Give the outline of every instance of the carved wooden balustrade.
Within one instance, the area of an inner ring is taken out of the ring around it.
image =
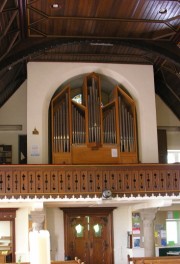
[[[102,197],[102,192],[106,189],[111,190],[113,197],[133,196],[158,195],[179,195],[180,191],[180,165],[178,164],[169,165],[155,164],[134,164],[130,165],[107,165],[85,165],[81,166],[73,165],[0,165],[0,198],[3,199],[4,197],[11,198],[28,197],[32,198],[51,197],[61,197],[59,198],[70,197]]]

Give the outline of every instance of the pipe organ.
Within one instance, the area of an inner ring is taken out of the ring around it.
[[[109,97],[109,101],[105,104],[103,104],[101,96],[101,87],[100,78],[95,72],[87,75],[84,79],[82,90],[82,103],[78,103],[71,98],[71,91],[70,86],[65,87],[60,93],[53,98],[51,103],[52,151],[52,164],[109,164],[132,163],[138,163],[136,121],[136,115],[135,104],[131,97],[122,89],[118,86],[115,86]]]

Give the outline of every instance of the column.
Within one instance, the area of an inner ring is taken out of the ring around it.
[[[35,210],[37,211],[31,211],[32,225],[32,232],[31,230],[29,234],[30,252],[30,264],[49,264],[51,263],[50,258],[50,236],[48,231],[47,230],[43,230],[44,228],[44,223],[45,215],[43,211]]]
[[[30,216],[31,214],[32,224],[32,230],[34,230],[39,231],[44,229],[45,214],[43,210],[33,210],[35,211],[31,211]]]
[[[154,229],[154,220],[156,215],[157,209],[155,208],[156,209],[152,208],[154,209],[147,209],[140,211],[140,213],[141,219],[143,223],[144,241],[144,253],[145,257],[154,257],[155,255],[155,246]]]

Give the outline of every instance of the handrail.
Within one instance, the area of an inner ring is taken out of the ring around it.
[[[137,164],[115,165],[46,165],[41,164],[37,165],[0,165],[0,199],[6,198],[33,197],[44,198],[55,197],[63,198],[66,197],[102,197],[102,192],[105,190],[111,190],[113,197],[148,196],[166,196],[179,195],[180,191],[180,164]]]

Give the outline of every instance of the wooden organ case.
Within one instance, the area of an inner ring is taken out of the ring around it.
[[[82,89],[82,103],[78,103],[71,98],[71,93],[70,86],[65,87],[61,92],[52,99],[51,107],[52,137],[52,164],[109,164],[132,163],[138,163],[136,123],[136,113],[135,104],[131,97],[126,93],[119,86],[115,86],[110,95],[108,95],[108,102],[103,105],[101,97],[101,91],[100,76],[94,73],[91,73],[85,77]]]

